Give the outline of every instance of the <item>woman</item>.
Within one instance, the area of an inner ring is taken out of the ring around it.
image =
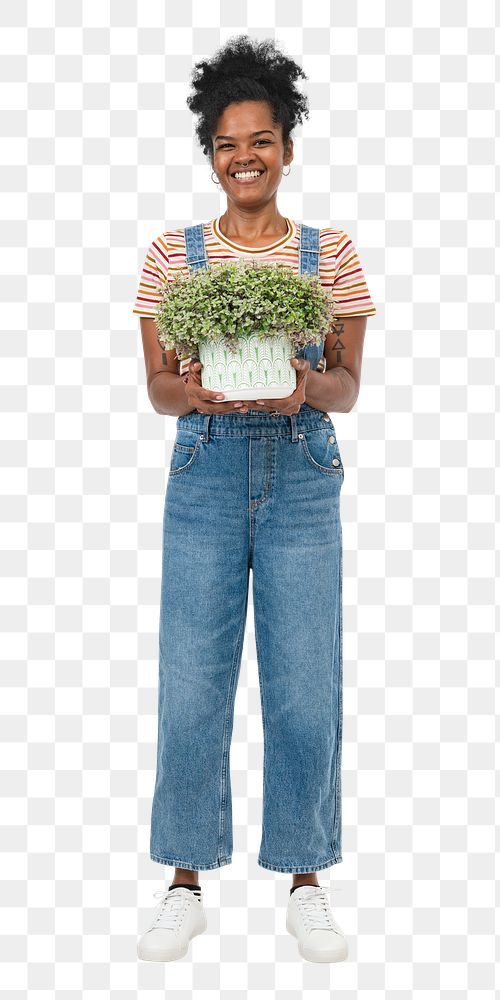
[[[228,200],[225,214],[207,224],[165,231],[148,248],[134,310],[141,320],[149,397],[156,412],[178,417],[165,503],[161,601],[158,760],[151,829],[151,859],[175,868],[174,877],[137,949],[140,958],[165,962],[186,954],[190,938],[207,928],[197,871],[224,866],[232,861],[232,818],[229,755],[247,609],[249,572],[252,567],[256,641],[264,734],[263,836],[257,861],[263,868],[292,874],[286,927],[298,940],[300,955],[312,961],[336,961],[347,957],[347,943],[329,908],[326,888],[318,883],[317,871],[341,862],[342,625],[342,532],[339,511],[343,466],[329,411],[350,412],[358,397],[366,316],[376,313],[353,242],[341,228],[311,229],[279,214],[276,192],[294,157],[291,131],[309,110],[294,81],[305,73],[269,40],[255,44],[245,35],[230,40],[211,61],[198,63],[188,107],[199,116],[197,137]],[[297,389],[285,399],[232,402],[201,386],[201,362],[160,349],[154,317],[161,288],[176,270],[244,256],[286,261],[292,268],[315,270],[337,299],[337,320],[322,345],[303,348],[291,362],[297,373]]]

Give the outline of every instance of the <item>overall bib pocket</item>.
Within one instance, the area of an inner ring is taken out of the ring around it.
[[[186,429],[178,429],[172,451],[169,473],[171,477],[180,475],[185,472],[193,466],[200,451],[201,438],[197,432]]]
[[[318,472],[344,478],[344,470],[335,432],[333,426],[323,428],[304,431],[299,438],[305,458]]]

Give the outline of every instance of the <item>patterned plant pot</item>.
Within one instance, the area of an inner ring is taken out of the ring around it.
[[[198,347],[199,358],[203,366],[201,370],[201,380],[204,388],[224,393],[226,400],[250,400],[272,398],[281,398],[291,395],[296,388],[297,374],[290,361],[294,354],[291,339],[284,335],[261,338],[256,335],[240,338],[236,352],[232,352],[223,341],[208,341],[200,340]]]

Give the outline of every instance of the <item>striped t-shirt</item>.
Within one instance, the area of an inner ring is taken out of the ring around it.
[[[320,252],[319,275],[321,284],[332,291],[336,304],[335,311],[337,316],[375,315],[376,308],[371,298],[356,249],[348,234],[344,230],[334,227],[320,228]],[[142,271],[133,311],[136,315],[154,318],[163,284],[168,281],[175,270],[187,271],[184,231],[184,227],[167,230],[153,240],[147,252]],[[240,245],[224,236],[220,229],[218,218],[203,224],[206,250],[210,262],[220,262],[244,257],[283,262],[299,273],[300,223],[286,217],[288,231],[280,239],[266,246],[253,248]],[[179,374],[183,375],[188,369],[192,356],[183,356],[179,362]]]

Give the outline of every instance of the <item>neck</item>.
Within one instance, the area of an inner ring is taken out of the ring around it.
[[[287,234],[287,221],[279,212],[276,203],[272,202],[268,205],[256,207],[247,207],[228,203],[225,213],[219,219],[219,227],[224,236],[237,243],[239,239],[257,243],[268,239],[270,243],[274,239]]]

